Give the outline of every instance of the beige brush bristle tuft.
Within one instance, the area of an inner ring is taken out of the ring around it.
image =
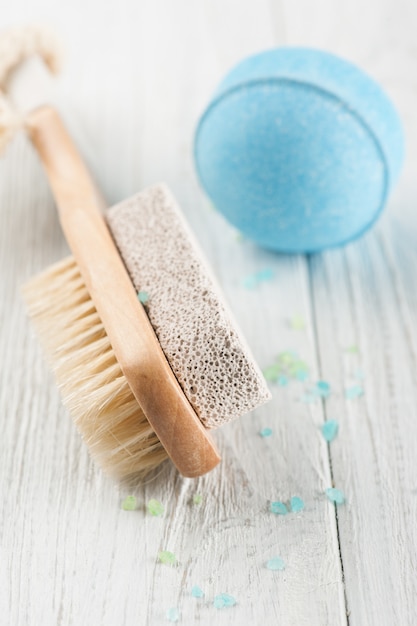
[[[48,360],[52,366],[64,403],[90,450],[92,456],[106,472],[120,479],[141,478],[167,459],[167,454],[138,404],[116,359],[108,338],[73,257],[69,257],[58,263],[30,281],[24,288],[24,296]]]

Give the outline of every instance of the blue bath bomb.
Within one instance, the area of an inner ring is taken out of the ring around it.
[[[269,249],[285,252],[311,252],[342,244],[359,236],[372,225],[383,208],[389,193],[399,174],[404,157],[404,142],[401,122],[393,105],[379,85],[361,70],[349,62],[326,52],[312,49],[284,47],[267,51],[245,59],[226,76],[200,120],[195,135],[195,162],[200,181],[216,208],[248,238]]]

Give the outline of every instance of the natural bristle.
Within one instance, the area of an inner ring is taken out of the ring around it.
[[[131,478],[149,473],[168,457],[165,451],[135,399],[116,359],[108,338],[73,257],[69,257],[53,266],[29,282],[24,289],[24,297],[45,351],[56,377],[64,403],[90,450],[92,456],[106,472],[120,479]]]

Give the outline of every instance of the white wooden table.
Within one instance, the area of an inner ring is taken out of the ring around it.
[[[95,172],[110,202],[122,199],[149,184],[163,180],[171,186],[209,258],[261,367],[268,365],[281,350],[296,349],[311,366],[311,380],[328,379],[334,391],[325,403],[301,403],[302,384],[274,387],[272,403],[217,433],[224,463],[211,474],[199,480],[183,479],[167,464],[149,484],[133,489],[140,506],[134,513],[121,510],[121,500],[130,492],[103,476],[93,463],[64,410],[23,308],[18,288],[27,278],[67,253],[46,181],[34,154],[24,138],[17,140],[0,162],[1,357],[0,436],[0,623],[9,626],[127,626],[167,624],[166,609],[179,607],[180,623],[210,625],[407,626],[417,624],[417,470],[417,219],[414,214],[417,198],[417,50],[416,46],[417,6],[412,0],[286,0],[282,8],[275,0],[74,0],[70,3],[16,0],[1,9],[2,26],[44,20],[60,31],[69,51],[61,86],[79,141],[90,147]],[[217,81],[242,56],[284,42],[323,47],[356,61],[382,83],[399,107],[407,132],[408,154],[405,172],[385,214],[371,234],[344,248],[309,257],[272,255],[236,239],[235,232],[209,206],[197,184],[190,154],[194,126]],[[268,500],[287,500],[296,494],[306,501],[306,511],[281,517],[268,512]],[[275,279],[250,292],[241,285],[246,275],[265,267],[274,269]],[[364,397],[346,401],[343,390],[359,367],[364,371]],[[339,436],[329,447],[320,434],[320,425],[330,417],[340,421]],[[322,493],[333,483],[346,493],[347,503],[336,509]],[[234,595],[238,605],[220,611],[212,606],[214,595],[224,592]],[[181,563],[174,569],[156,562],[156,554],[162,549],[174,551]],[[150,497],[164,502],[165,517],[153,519],[144,508]],[[264,562],[278,554],[286,561],[285,572],[270,572]],[[306,330],[293,330],[288,321],[297,313],[306,320]],[[191,586],[200,585],[206,594],[202,601],[190,596]],[[189,504],[195,492],[204,496],[200,507]],[[271,426],[274,435],[262,440],[259,429]],[[358,345],[358,355],[345,350]]]

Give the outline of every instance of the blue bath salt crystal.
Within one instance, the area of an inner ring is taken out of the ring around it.
[[[273,558],[268,560],[266,564],[267,569],[271,570],[272,571],[281,571],[285,569],[285,564],[282,558],[280,557],[275,557]]]
[[[287,376],[283,375],[280,375],[277,381],[279,386],[287,386],[288,384],[288,380]]]
[[[179,611],[178,608],[174,607],[168,609],[166,613],[167,619],[172,622],[178,622],[180,617]]]
[[[316,384],[316,392],[320,397],[327,398],[330,394],[330,386],[328,382],[324,381],[318,381]]]
[[[273,270],[269,268],[265,268],[257,273],[256,276],[259,282],[272,280],[274,278],[274,274]]]
[[[272,269],[266,268],[255,273],[247,276],[243,281],[243,285],[248,289],[252,289],[256,287],[259,283],[269,281],[274,277],[274,273]]]
[[[299,369],[296,373],[296,379],[302,382],[308,379],[308,373],[307,371],[303,369]]]
[[[305,507],[304,501],[301,498],[297,496],[293,496],[290,501],[291,511],[295,513],[303,511]]]
[[[359,385],[355,385],[346,389],[345,394],[346,399],[354,399],[360,397],[364,394],[364,392],[363,388]]]
[[[247,289],[254,289],[257,285],[258,282],[256,278],[256,275],[249,275],[243,279],[243,286]]]
[[[139,291],[137,295],[139,300],[142,304],[146,304],[149,300],[149,294],[145,291]]]
[[[332,442],[335,438],[338,432],[339,426],[338,422],[335,420],[327,420],[321,427],[321,431],[324,438],[328,443]]]
[[[202,589],[197,585],[196,585],[192,587],[191,593],[192,597],[197,598],[203,598],[205,594],[204,593]]]
[[[237,603],[236,599],[232,596],[226,593],[222,593],[216,596],[215,597],[213,603],[214,607],[218,609],[235,606]]]
[[[262,429],[261,429],[259,433],[261,437],[266,438],[271,436],[273,432],[271,428],[267,427]]]
[[[283,502],[279,501],[275,501],[270,503],[270,511],[275,514],[280,515],[286,515],[288,512],[286,505]]]
[[[343,504],[345,501],[345,497],[342,491],[336,488],[327,488],[325,492],[329,500],[337,504]]]

